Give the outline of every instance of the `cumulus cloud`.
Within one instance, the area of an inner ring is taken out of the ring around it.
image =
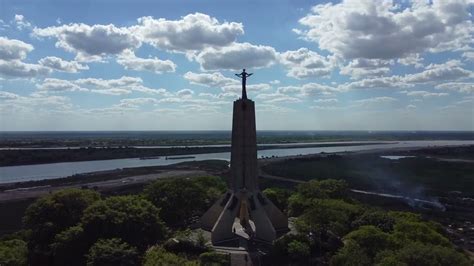
[[[258,99],[259,99],[263,100],[266,103],[298,103],[302,101],[301,99],[277,92],[275,93],[265,93],[259,94],[255,97]]]
[[[375,97],[357,100],[352,101],[363,106],[369,105],[376,104],[388,103],[397,101],[397,99],[392,97],[383,96],[381,97]]]
[[[369,59],[358,58],[360,59],[355,59],[351,61],[348,65],[341,67],[340,74],[345,75],[349,75],[353,79],[359,79],[363,77],[372,76],[382,76],[388,74],[390,71],[390,66],[394,64],[393,60]]]
[[[135,91],[151,94],[162,95],[166,95],[167,91],[164,89],[157,89],[149,88],[143,85],[143,81],[141,78],[125,76],[120,77],[122,78],[116,79],[106,79],[94,78],[78,79],[73,83],[84,86],[90,89],[91,92],[103,94],[114,95],[118,95],[129,94]]]
[[[416,97],[430,98],[431,97],[441,97],[450,95],[447,93],[437,93],[425,91],[418,90],[416,91],[404,91],[400,92],[403,93],[407,95],[407,96]]]
[[[154,98],[151,98],[144,97],[140,98],[131,98],[121,99],[119,104],[115,106],[125,108],[137,108],[141,106],[142,105],[149,104],[153,104],[158,102],[158,100]]]
[[[474,51],[466,51],[468,52],[464,52],[462,55],[463,59],[465,59],[467,61],[472,61],[470,62],[474,61]]]
[[[340,92],[344,90],[339,88],[326,85],[317,83],[308,83],[301,86],[291,86],[279,87],[277,90],[278,93],[291,94],[295,94],[300,97],[310,97],[324,95],[331,95],[336,92]]]
[[[335,103],[339,102],[338,99],[334,98],[329,98],[327,99],[318,99],[314,100],[314,102],[319,103],[327,104],[331,103]]]
[[[40,112],[46,113],[61,112],[67,112],[73,108],[70,98],[63,96],[52,95],[36,94],[32,94],[28,96],[22,96],[11,93],[5,92],[0,92],[0,99],[4,96],[8,98],[0,105],[0,113],[11,112],[12,110],[17,111],[32,112],[37,115]]]
[[[448,90],[455,91],[463,93],[474,93],[474,83],[470,82],[448,82],[450,83],[445,83],[436,85],[435,88],[438,89]]]
[[[179,52],[198,51],[210,47],[223,47],[229,45],[235,41],[238,36],[244,34],[243,26],[241,23],[231,22],[226,22],[220,23],[217,19],[201,13],[194,13],[185,16],[178,20],[167,20],[163,18],[157,19],[150,17],[142,17],[138,19],[138,25],[130,28],[142,41],[150,44],[158,48],[165,49],[171,51]]]
[[[80,71],[81,70],[87,70],[90,68],[86,65],[83,65],[75,61],[67,61],[62,59],[58,57],[50,56],[38,60],[40,61],[37,62],[41,65],[57,71],[71,73],[76,73]]]
[[[0,91],[0,100],[14,100],[20,98],[20,96],[16,94],[9,92],[4,91]]]
[[[414,85],[404,83],[401,76],[391,76],[389,77],[380,77],[364,79],[344,84],[340,85],[339,84],[339,88],[352,89],[359,89],[382,88],[402,88],[411,87]]]
[[[384,88],[406,88],[415,86],[416,84],[425,83],[435,83],[458,80],[473,77],[474,72],[466,69],[462,67],[462,63],[458,60],[450,60],[440,64],[430,64],[422,71],[417,73],[409,74],[402,76],[397,75],[385,77],[368,78],[340,85],[339,88],[354,89]]]
[[[26,59],[28,53],[32,51],[35,48],[31,45],[26,43],[19,40],[11,39],[4,37],[0,37],[0,76],[11,78],[29,78],[34,77],[38,75],[46,75],[50,73],[50,69],[37,64],[32,64],[23,62],[22,60]]]
[[[209,48],[205,49],[193,58],[200,64],[202,70],[219,70],[223,69],[240,70],[245,67],[250,68],[257,68],[268,67],[276,62],[278,54],[273,47],[260,45],[255,45],[248,43],[234,43],[231,45],[220,48]]]
[[[235,84],[239,84],[239,81],[235,79],[228,78],[223,75],[219,72],[209,73],[200,73],[188,72],[184,74],[184,78],[190,82],[192,84],[201,85],[209,87],[222,87],[228,85]]]
[[[422,62],[424,59],[420,57],[420,54],[413,54],[406,57],[397,59],[397,62],[403,65],[409,66],[411,65],[415,67],[416,68],[420,68],[424,66]]]
[[[43,93],[52,92],[83,91],[87,91],[95,93],[110,95],[122,95],[129,94],[133,92],[140,92],[152,95],[168,96],[171,95],[167,90],[150,88],[143,85],[143,80],[140,78],[125,76],[120,77],[122,78],[114,79],[88,78],[73,80],[66,80],[49,78],[45,79],[42,83],[37,85],[38,90]]]
[[[32,45],[19,40],[11,39],[9,39],[5,37],[0,37],[0,60],[21,60],[26,58],[27,54],[33,50],[34,48]]]
[[[175,72],[176,68],[176,64],[170,60],[161,60],[156,57],[152,58],[140,58],[135,55],[133,51],[127,50],[118,56],[117,63],[124,66],[126,70],[147,71],[153,72],[159,74],[166,72]]]
[[[19,14],[15,14],[14,18],[14,22],[18,30],[20,30],[27,29],[32,27],[31,23],[26,20],[23,15]]]
[[[346,59],[364,58],[369,59],[395,59],[402,58],[423,52],[437,52],[449,50],[461,50],[470,47],[473,43],[473,36],[474,30],[469,12],[471,1],[462,1],[434,0],[432,4],[418,1],[403,7],[391,1],[373,1],[345,0],[340,3],[334,4],[320,4],[313,7],[311,13],[302,18],[299,23],[307,28],[294,31],[307,40],[316,42],[321,49],[327,50],[336,55]]]
[[[187,98],[191,97],[194,93],[192,90],[188,89],[183,89],[178,91],[177,90],[176,94],[178,97]]]
[[[88,89],[80,87],[80,86],[68,80],[57,79],[53,78],[46,78],[41,84],[37,84],[36,86],[40,91],[45,92],[57,92],[76,91],[88,91]]]
[[[460,79],[469,77],[473,75],[474,71],[467,70],[461,67],[462,63],[458,60],[450,60],[446,62],[441,64],[431,64],[427,66],[425,70],[421,72],[413,74],[407,74],[404,78],[404,82],[410,82],[419,83],[441,81],[448,81]]]
[[[271,89],[271,87],[269,84],[263,83],[259,83],[257,84],[251,84],[246,86],[247,93],[250,93],[259,91],[263,91]],[[242,90],[242,86],[239,84],[231,84],[233,85],[228,85],[221,87],[222,91],[229,93],[238,93],[240,94]]]
[[[327,77],[331,72],[333,65],[328,58],[322,56],[317,53],[306,48],[301,48],[295,51],[287,51],[279,55],[280,62],[287,67],[288,71],[287,76],[292,77],[299,79],[311,77]]]
[[[35,77],[39,75],[48,75],[51,71],[50,69],[42,66],[41,65],[25,63],[19,60],[14,60],[8,61],[4,60],[0,60],[0,75],[9,78],[30,78]]]
[[[137,47],[141,44],[138,38],[132,34],[128,28],[120,28],[112,24],[106,25],[91,25],[73,23],[75,24],[71,24],[58,26],[53,26],[45,28],[33,28],[34,35],[40,37],[51,37],[57,39],[56,46],[62,48],[66,51],[76,53],[76,61],[96,61],[107,55],[113,55],[122,53],[125,49],[132,49]]]

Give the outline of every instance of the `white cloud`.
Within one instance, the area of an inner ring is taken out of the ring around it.
[[[267,67],[275,63],[278,54],[273,47],[260,45],[253,45],[249,43],[234,43],[231,45],[220,48],[209,48],[205,49],[193,58],[200,64],[202,70],[219,70],[223,69],[240,70],[243,68],[258,68]]]
[[[462,83],[464,82],[452,82],[448,83],[445,83],[436,85],[435,88],[439,89],[457,91],[463,93],[474,93],[474,83],[470,82]]]
[[[9,92],[4,91],[0,91],[0,100],[14,100],[20,98],[20,96],[16,94]]]
[[[176,68],[176,64],[170,60],[161,60],[156,57],[154,58],[140,58],[135,55],[133,51],[127,50],[120,54],[117,59],[117,63],[124,66],[126,70],[147,71],[153,72],[159,74],[166,72],[175,72]]]
[[[128,28],[119,28],[112,24],[106,25],[95,25],[91,26],[82,23],[80,24],[75,23],[66,25],[57,26],[53,26],[45,28],[33,28],[33,34],[39,37],[52,37],[57,39],[56,46],[65,49],[66,51],[76,53],[76,61],[94,61],[101,60],[102,57],[109,55],[119,54],[128,49],[132,49],[140,46],[140,41],[130,32]]]
[[[436,93],[425,91],[403,91],[400,93],[403,93],[407,95],[407,96],[416,97],[430,98],[431,97],[441,97],[450,95],[447,93]]]
[[[239,84],[239,81],[235,79],[228,78],[223,75],[219,72],[209,73],[200,73],[188,72],[184,74],[184,78],[190,82],[192,84],[201,85],[209,87],[222,87],[228,85],[235,84]]]
[[[38,60],[40,61],[37,62],[41,65],[57,71],[71,73],[76,73],[80,71],[81,70],[87,70],[90,68],[86,65],[83,65],[75,61],[67,61],[62,59],[58,57],[50,56]]]
[[[404,88],[414,86],[403,82],[402,77],[398,76],[391,76],[389,77],[380,77],[364,79],[345,84],[339,85],[339,88],[352,89],[359,89],[380,88]]]
[[[90,90],[92,92],[103,94],[114,95],[118,95],[129,94],[133,91],[144,92],[142,93],[161,95],[166,95],[167,91],[164,89],[157,89],[149,88],[143,85],[143,80],[140,78],[125,76],[120,77],[122,78],[116,79],[111,79],[107,80],[94,78],[80,79],[76,80],[75,83],[83,86],[87,86]]]
[[[338,99],[334,98],[330,98],[326,99],[317,99],[313,101],[317,103],[322,103],[326,104],[331,103],[335,103],[339,102]]]
[[[254,84],[246,85],[247,94],[248,93],[249,93],[261,91],[265,91],[271,89],[271,87],[269,84],[263,83],[257,83],[259,84]],[[242,90],[242,85],[238,84],[233,84],[231,85],[226,85],[222,87],[221,86],[222,91],[229,93],[238,93],[240,94]]]
[[[137,108],[142,105],[149,104],[153,104],[158,102],[158,100],[154,98],[149,98],[144,97],[140,98],[131,98],[121,99],[120,102],[119,107],[132,108]]]
[[[199,93],[199,97],[202,97],[215,99],[232,98],[237,98],[240,96],[236,93],[230,92],[227,92],[223,93],[216,94],[208,93]]]
[[[446,62],[441,64],[431,64],[427,66],[425,70],[421,72],[413,74],[408,74],[402,79],[406,82],[420,83],[431,82],[448,81],[460,79],[469,77],[473,75],[474,71],[467,70],[461,67],[462,63],[457,60],[450,60]]]
[[[420,57],[420,54],[416,53],[418,54],[413,54],[403,58],[400,58],[396,61],[399,63],[407,66],[412,65],[416,68],[420,68],[424,66],[423,63],[421,63],[424,59]]]
[[[390,72],[390,66],[393,65],[393,60],[369,59],[358,58],[360,59],[355,59],[351,61],[348,65],[341,67],[340,73],[343,75],[348,75],[352,77],[350,78],[357,79],[369,76],[381,76],[385,75]]]
[[[4,37],[0,37],[0,76],[11,78],[31,78],[40,75],[46,75],[50,73],[50,69],[37,64],[32,64],[21,61],[26,58],[28,53],[32,51],[35,48],[31,45],[26,43],[19,40],[11,39]]]
[[[50,95],[37,94],[33,94],[29,96],[22,96],[11,94],[13,93],[0,92],[0,100],[2,95],[8,97],[7,101],[1,104],[0,105],[0,112],[2,113],[14,110],[29,112],[33,112],[35,114],[43,113],[64,112],[72,109],[73,105],[71,103],[70,98],[64,96]]]
[[[336,92],[340,92],[345,90],[334,87],[317,83],[308,83],[301,86],[291,86],[279,87],[276,92],[280,93],[289,94],[296,93],[297,96],[302,97],[311,97],[319,95],[331,95]]]
[[[18,30],[21,30],[31,28],[31,23],[26,20],[23,15],[19,14],[15,14],[14,19],[14,23],[15,23]]]
[[[184,89],[177,91],[176,95],[179,97],[186,98],[193,97],[191,96],[195,93],[192,90],[188,89]]]
[[[244,33],[243,26],[241,23],[231,22],[220,23],[217,19],[201,13],[187,14],[179,20],[167,20],[163,18],[155,19],[152,17],[142,17],[138,19],[139,24],[130,28],[142,41],[150,44],[158,48],[177,52],[198,51],[210,47],[221,47],[229,45],[235,41],[236,37]]]
[[[129,94],[133,92],[141,92],[146,94],[164,96],[168,96],[172,95],[166,89],[155,89],[144,86],[141,78],[124,76],[117,79],[111,79],[89,78],[73,80],[66,80],[49,78],[45,79],[42,83],[37,85],[38,90],[43,93],[52,92],[82,91],[87,91],[95,93],[110,95],[122,95]]]
[[[474,51],[466,51],[468,52],[464,52],[462,55],[463,58],[467,61],[473,62],[474,60]]]
[[[41,84],[37,84],[36,86],[40,91],[47,92],[57,92],[76,91],[88,91],[88,89],[83,88],[76,84],[68,80],[57,79],[53,78],[46,78]]]
[[[333,66],[330,60],[306,48],[301,48],[295,51],[287,51],[281,54],[279,58],[281,63],[288,68],[287,76],[292,77],[299,79],[311,77],[326,77],[330,75]]]
[[[397,101],[397,99],[392,97],[383,96],[381,97],[375,97],[363,99],[357,100],[352,101],[359,104],[363,105],[381,104],[384,103],[389,103]]]
[[[30,78],[35,77],[39,75],[46,75],[50,73],[50,69],[42,66],[41,65],[25,63],[19,60],[14,60],[8,61],[4,60],[0,60],[0,75],[9,78]]]
[[[474,73],[473,71],[462,68],[462,63],[457,60],[451,60],[440,64],[430,64],[422,71],[417,73],[409,74],[402,76],[394,75],[396,76],[370,78],[356,81],[340,85],[339,88],[354,89],[383,88],[405,88],[412,87],[420,83],[435,83],[463,79],[472,77]]]
[[[34,48],[32,45],[19,40],[11,39],[9,39],[5,37],[0,37],[0,60],[21,60],[26,58],[27,54],[33,50]]]
[[[265,93],[259,94],[255,97],[258,99],[262,99],[265,103],[297,103],[302,102],[302,100],[298,98],[289,96],[288,95],[277,92],[275,93]]]
[[[304,17],[299,22],[308,30],[297,30],[305,39],[319,43],[320,48],[346,59],[364,58],[371,59],[396,59],[427,51],[433,52],[468,49],[473,43],[473,35],[474,29],[469,12],[471,1],[460,1],[434,0],[432,4],[410,4],[404,8],[390,1],[372,1],[346,0],[336,4],[329,3],[314,6],[311,13]]]

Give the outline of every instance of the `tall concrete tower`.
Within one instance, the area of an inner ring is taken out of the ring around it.
[[[246,73],[244,68],[242,73],[236,75],[242,78],[242,98],[234,101],[233,110],[232,138],[231,157],[231,177],[228,183],[228,190],[201,218],[201,228],[211,231],[211,237],[213,245],[224,241],[234,239],[236,236],[232,228],[237,217],[242,227],[246,229],[251,237],[266,242],[272,242],[276,237],[276,232],[280,230],[287,230],[288,226],[288,221],[286,216],[267,198],[262,194],[258,186],[258,175],[257,156],[255,110],[255,105],[253,101],[247,98],[246,89],[246,79],[253,74]],[[254,226],[249,225],[253,223]]]

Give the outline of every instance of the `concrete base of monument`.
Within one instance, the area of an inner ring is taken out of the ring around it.
[[[235,224],[236,218],[245,217],[249,217],[249,221],[252,222],[250,227],[246,228],[245,232],[248,237],[248,240],[272,243],[281,232],[288,231],[288,220],[286,216],[267,198],[259,191],[248,191],[244,189],[237,192],[229,191],[222,196],[201,218],[200,225],[202,229],[210,231],[212,243],[214,245],[237,238]]]

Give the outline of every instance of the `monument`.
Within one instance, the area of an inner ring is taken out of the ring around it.
[[[233,108],[232,138],[230,170],[231,174],[227,191],[201,218],[201,227],[206,230],[211,231],[211,240],[214,245],[236,238],[234,223],[237,221],[251,239],[258,240],[271,243],[276,237],[278,231],[286,231],[288,227],[288,218],[259,190],[258,181],[257,150],[256,140],[255,103],[247,98],[246,87],[246,79],[252,75],[243,70],[241,74],[235,74],[242,79],[242,98],[234,101]]]

